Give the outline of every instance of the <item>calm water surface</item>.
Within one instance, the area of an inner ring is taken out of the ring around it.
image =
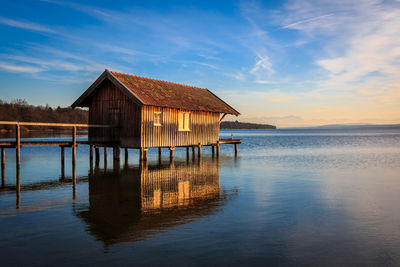
[[[242,138],[243,144],[239,146],[239,156],[235,159],[232,146],[222,146],[220,160],[212,159],[209,147],[203,149],[203,158],[186,161],[185,149],[177,149],[174,164],[170,165],[166,149],[161,163],[157,158],[157,150],[150,150],[148,166],[139,166],[137,151],[130,151],[128,164],[124,164],[123,154],[119,173],[113,171],[111,150],[106,170],[101,156],[100,166],[91,171],[89,167],[88,147],[82,146],[77,149],[77,184],[75,194],[71,182],[70,149],[66,149],[66,177],[61,177],[59,147],[23,147],[21,153],[21,180],[22,190],[18,210],[15,191],[11,190],[15,184],[15,150],[6,150],[6,183],[0,190],[0,257],[2,266],[83,265],[159,265],[263,265],[267,264],[282,265],[400,265],[400,130],[242,130],[221,132],[222,137]]]

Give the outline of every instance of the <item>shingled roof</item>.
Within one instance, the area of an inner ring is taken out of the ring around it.
[[[185,85],[159,80],[126,74],[105,70],[101,76],[72,104],[72,108],[77,106],[88,107],[88,99],[92,96],[96,89],[105,79],[109,79],[113,83],[133,100],[139,104],[144,105],[164,107],[175,108],[184,110],[203,111],[223,113],[237,115],[241,114],[219,98],[210,91],[206,89]]]

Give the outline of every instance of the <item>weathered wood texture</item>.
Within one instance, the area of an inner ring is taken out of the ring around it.
[[[219,138],[219,113],[192,111],[190,113],[190,131],[180,131],[178,128],[179,113],[180,111],[176,109],[148,106],[144,106],[142,109],[141,118],[142,122],[141,127],[141,147],[159,147],[182,146],[197,145],[200,143],[203,145],[208,145],[214,143],[216,143]],[[154,112],[161,112],[162,116],[162,126],[154,126]]]
[[[110,82],[107,80],[100,85],[100,89],[93,95],[89,110],[89,124],[117,125],[115,127],[109,128],[89,128],[89,142],[119,142],[124,145],[124,147],[139,147],[140,125],[140,110],[139,106],[125,95]]]
[[[200,144],[203,145],[215,144],[219,138],[219,113],[195,111],[190,111],[190,131],[180,131],[178,128],[180,110],[176,109],[150,106],[139,106],[124,94],[114,85],[106,79],[100,86],[100,87],[92,97],[89,110],[89,124],[117,125],[112,128],[89,128],[89,142],[97,143],[108,142],[116,142],[122,147],[127,147],[136,148],[181,146],[196,145]],[[154,114],[161,112],[161,126],[154,125]]]

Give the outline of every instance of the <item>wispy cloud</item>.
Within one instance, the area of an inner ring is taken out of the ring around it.
[[[37,73],[41,71],[42,71],[42,69],[38,67],[28,66],[21,65],[11,64],[7,62],[1,62],[0,60],[0,68],[7,71],[19,73]]]
[[[36,31],[46,33],[57,33],[56,31],[46,26],[39,24],[31,22],[24,21],[20,21],[7,18],[3,17],[0,17],[0,24],[7,25],[7,26],[19,28],[32,31]]]
[[[281,27],[278,29],[282,29],[295,28],[301,24],[309,23],[314,21],[323,19],[324,18],[329,17],[335,14],[331,13],[329,14],[327,14],[310,18],[302,20],[292,23],[289,24]]]

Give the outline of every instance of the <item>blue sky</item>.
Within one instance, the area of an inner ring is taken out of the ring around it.
[[[111,70],[202,87],[210,89],[242,113],[238,120],[271,123],[280,126],[299,126],[338,123],[400,123],[400,1],[359,0],[347,1],[292,0],[288,1],[85,1],[3,1],[0,13],[0,98],[9,101],[20,97],[33,104],[69,106],[106,68]]]

